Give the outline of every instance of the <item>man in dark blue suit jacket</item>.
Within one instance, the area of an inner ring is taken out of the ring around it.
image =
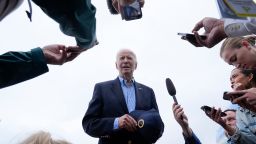
[[[98,83],[95,86],[93,96],[90,102],[86,113],[83,119],[82,124],[85,132],[91,136],[100,138],[99,140],[99,144],[150,144],[140,137],[138,137],[134,134],[138,128],[135,119],[128,115],[131,111],[138,110],[145,110],[156,109],[158,112],[158,108],[153,90],[151,88],[139,83],[135,82],[133,77],[133,73],[137,66],[136,55],[132,51],[127,49],[123,49],[118,52],[116,60],[116,67],[119,72],[119,77],[114,80]]]

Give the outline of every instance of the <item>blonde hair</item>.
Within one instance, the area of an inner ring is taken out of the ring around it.
[[[64,140],[53,140],[50,133],[42,131],[40,131],[38,132],[33,134],[27,138],[22,142],[19,144],[71,144],[71,143]]]
[[[252,35],[244,37],[234,37],[225,39],[225,40],[222,44],[220,51],[220,57],[224,51],[225,50],[228,48],[232,48],[233,49],[237,48],[237,49],[242,47],[242,41],[245,41],[243,40],[248,41],[253,47],[255,44],[256,36]]]

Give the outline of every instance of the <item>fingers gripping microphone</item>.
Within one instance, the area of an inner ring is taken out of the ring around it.
[[[172,96],[175,103],[178,104],[177,100],[175,94],[176,96],[176,91],[175,87],[170,78],[166,78],[166,86],[169,94]]]

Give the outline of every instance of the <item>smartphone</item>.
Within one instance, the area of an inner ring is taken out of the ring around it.
[[[120,11],[122,19],[129,21],[131,20],[140,19],[142,16],[142,12],[141,7],[139,1],[140,0],[120,0],[120,4],[119,2],[120,7]]]
[[[183,37],[181,38],[186,38],[186,40],[188,40],[195,41],[196,43],[196,39],[194,34],[188,33],[179,33],[177,34]],[[206,38],[206,36],[204,35],[199,35],[204,41]]]
[[[212,109],[212,108],[208,106],[205,105],[200,108],[207,114],[211,114],[210,113]],[[226,113],[222,112],[221,113],[221,117],[227,116],[226,115]],[[218,110],[214,109],[213,109],[215,112]]]
[[[190,33],[178,33],[178,35],[182,36],[181,39],[189,41],[189,42],[195,46],[198,46],[198,43],[197,43],[195,35]],[[206,36],[204,35],[200,35],[201,39],[205,40],[206,38]]]
[[[223,99],[226,100],[230,100],[231,96],[234,98],[237,98],[242,96],[243,95],[245,94],[226,94],[229,92],[224,92],[223,95]]]

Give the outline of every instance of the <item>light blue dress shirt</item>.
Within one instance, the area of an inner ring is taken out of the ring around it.
[[[239,110],[236,111],[236,122],[237,128],[235,133],[233,136],[229,136],[228,144],[256,144],[256,113],[244,108],[240,107]]]
[[[130,112],[135,110],[136,103],[135,90],[135,84],[133,79],[132,82],[133,83],[126,83],[128,82],[121,77],[119,77],[119,78],[121,85],[121,86],[125,100],[129,113]],[[118,129],[118,122],[119,118],[115,118],[114,125],[114,129]]]

